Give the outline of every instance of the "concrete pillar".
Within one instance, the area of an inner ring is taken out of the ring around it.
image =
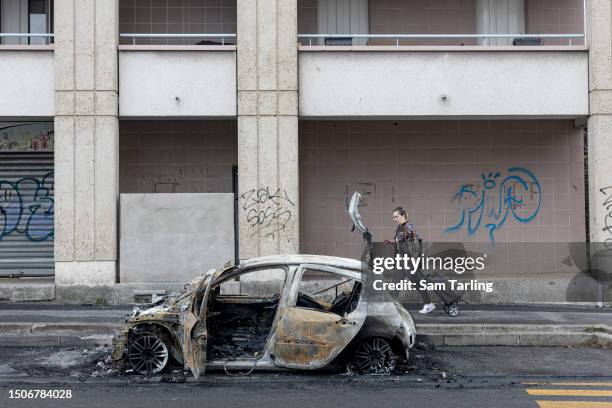
[[[588,24],[587,39],[589,43],[589,78],[590,116],[588,122],[588,136],[589,192],[590,238],[591,242],[604,242],[612,235],[612,231],[605,231],[606,219],[609,212],[606,205],[602,205],[606,200],[605,196],[612,196],[612,188],[607,189],[612,183],[612,126],[612,32],[611,3],[607,0],[590,0],[588,4],[587,13]],[[612,224],[612,219],[607,222]]]
[[[56,91],[55,122],[55,271],[58,290],[61,285],[110,286],[116,282],[117,239],[118,155],[118,0],[54,0],[55,52],[55,87]]]
[[[264,255],[283,253],[295,253],[299,250],[298,213],[298,94],[297,61],[297,0],[240,0],[237,4],[237,73],[238,125],[239,221],[239,257],[243,259]]]
[[[588,0],[587,5],[587,39],[589,47],[589,80],[590,114],[588,121],[589,219],[591,272],[598,277],[600,282],[600,293],[598,297],[600,301],[610,301],[612,294],[610,283],[612,278],[612,117],[612,6],[609,0]]]

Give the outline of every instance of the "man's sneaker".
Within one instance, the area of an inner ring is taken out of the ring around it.
[[[429,304],[425,304],[421,310],[420,309],[419,313],[425,314],[429,313],[435,309],[435,304],[431,303]]]

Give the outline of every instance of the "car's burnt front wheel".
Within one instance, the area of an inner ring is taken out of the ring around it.
[[[354,362],[357,368],[362,372],[375,373],[388,373],[394,370],[397,362],[397,358],[390,344],[386,339],[379,337],[374,337],[365,339],[359,343],[354,352]]]
[[[168,362],[169,356],[168,348],[162,338],[155,334],[151,333],[138,333],[132,341],[128,349],[128,361],[135,372],[143,375],[150,376],[154,375],[162,371],[166,366]]]

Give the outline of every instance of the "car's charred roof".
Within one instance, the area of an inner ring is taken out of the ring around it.
[[[359,271],[362,266],[360,261],[353,259],[339,257],[319,255],[297,254],[286,254],[284,255],[272,255],[249,259],[244,261],[240,266],[245,267],[262,266],[284,264],[316,264],[350,269]]]

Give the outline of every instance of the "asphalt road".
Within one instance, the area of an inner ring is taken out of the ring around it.
[[[436,349],[415,349],[411,360],[400,372],[384,376],[360,375],[348,372],[332,373],[257,373],[247,376],[228,376],[222,373],[209,373],[197,383],[180,371],[148,379],[133,375],[104,374],[108,367],[97,364],[105,355],[105,350],[0,348],[0,407],[165,407],[221,407],[225,408],[254,406],[270,408],[301,407],[459,407],[475,407],[612,408],[612,351],[598,348],[502,347],[441,347]],[[72,398],[56,399],[10,399],[23,391],[17,390],[70,390]]]
[[[271,408],[302,407],[350,407],[354,408],[391,407],[483,407],[600,408],[612,408],[612,379],[588,378],[540,379],[537,384],[529,384],[513,379],[473,379],[468,382],[433,384],[428,382],[420,383],[393,378],[379,378],[367,381],[341,379],[332,377],[318,377],[305,381],[301,380],[279,381],[277,377],[268,378],[264,375],[244,381],[231,379],[226,381],[204,380],[197,383],[172,384],[164,383],[139,384],[132,382],[91,383],[35,382],[5,383],[0,386],[0,404],[4,407],[131,407],[136,408],[199,407],[242,408],[251,406]],[[71,398],[57,399],[9,399],[10,393],[19,390],[42,390],[70,391]]]
[[[8,387],[3,386],[0,390],[3,394],[2,403],[4,407],[87,407],[91,408],[104,407],[144,407],[148,408],[167,407],[195,408],[210,407],[231,408],[258,407],[275,408],[298,407],[336,407],[369,408],[382,406],[389,407],[477,407],[481,406],[496,407],[536,407],[534,400],[520,386],[502,389],[496,387],[462,388],[437,388],[388,384],[385,380],[379,384],[353,385],[327,381],[314,384],[272,384],[265,382],[236,386],[210,386],[206,384],[168,384],[116,386],[106,385],[80,384],[58,388],[71,390],[73,398],[61,400],[7,400]]]

